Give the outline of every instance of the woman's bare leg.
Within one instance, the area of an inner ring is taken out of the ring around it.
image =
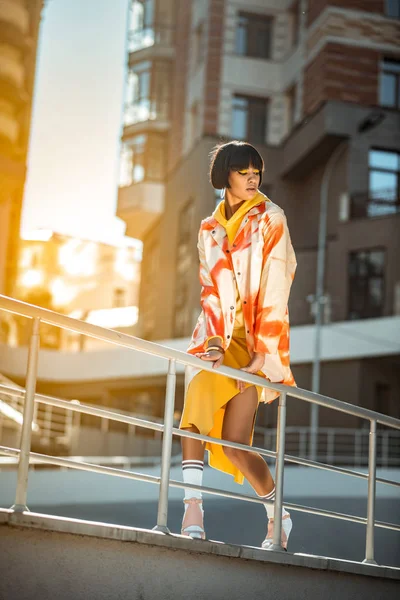
[[[181,437],[182,453],[182,460],[199,460],[204,461],[204,443],[196,439]],[[186,428],[181,428],[189,431],[199,434],[197,427],[193,426]]]
[[[258,398],[256,388],[252,385],[231,399],[227,405],[224,417],[222,433],[222,439],[234,442],[248,445],[252,429],[254,416],[258,405]],[[258,495],[262,496],[266,495],[272,491],[274,487],[274,482],[268,466],[262,457],[258,454],[232,448],[224,447],[224,452],[228,459],[241,471]]]

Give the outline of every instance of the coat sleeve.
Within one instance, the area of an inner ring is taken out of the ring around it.
[[[293,280],[297,264],[288,229],[285,215],[280,212],[267,217],[264,223],[262,232],[264,240],[262,270],[257,306],[255,330],[255,352],[267,354],[277,354],[280,339],[284,325],[291,285]]]
[[[224,328],[224,322],[219,292],[217,287],[212,277],[211,271],[206,259],[202,230],[200,229],[198,240],[198,248],[200,265],[199,272],[199,276],[201,287],[201,292],[200,301],[204,316],[207,340],[213,337],[219,337],[224,348],[225,347]]]

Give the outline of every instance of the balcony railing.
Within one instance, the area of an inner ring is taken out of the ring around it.
[[[354,194],[351,197],[350,215],[351,219],[355,219],[371,217],[376,217],[400,213],[400,195],[395,193],[391,188],[387,190],[383,190],[378,193],[363,192]]]
[[[129,52],[133,52],[156,45],[169,46],[173,46],[174,34],[174,28],[169,27],[154,26],[156,27],[148,27],[138,30],[130,31],[128,35],[128,48]]]
[[[368,461],[369,429],[357,428],[319,427],[317,438],[317,461],[335,465],[344,465],[357,468],[368,467]],[[400,431],[385,429],[377,429],[377,466],[382,468],[395,467],[400,467]],[[310,427],[292,427],[286,427],[286,447],[287,453],[306,459],[310,453],[311,438],[312,432]],[[277,430],[272,428],[264,428],[256,426],[254,434],[254,444],[268,448],[276,446],[277,436]]]
[[[136,103],[125,105],[124,118],[124,124],[127,126],[148,121],[167,121],[169,116],[168,105],[167,103],[156,100],[148,99],[143,99]]]

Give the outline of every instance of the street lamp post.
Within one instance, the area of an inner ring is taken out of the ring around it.
[[[333,171],[339,159],[347,147],[347,140],[343,140],[336,148],[330,157],[325,167],[322,179],[320,197],[320,207],[318,241],[316,292],[313,299],[314,303],[315,326],[314,331],[314,353],[312,369],[312,391],[316,393],[320,392],[321,335],[322,331],[323,309],[326,299],[324,292],[327,221],[328,201],[329,186]],[[319,415],[319,406],[316,404],[311,404],[310,433],[310,439],[309,458],[315,461],[317,458],[317,442]],[[379,110],[370,112],[358,125],[357,132],[362,134],[374,128],[382,122],[385,118],[385,113]]]
[[[312,369],[312,391],[318,393],[320,388],[321,339],[321,332],[323,316],[323,305],[325,301],[324,290],[326,242],[328,198],[329,186],[333,170],[342,154],[347,147],[347,140],[340,143],[330,157],[327,163],[323,174],[321,186],[318,243],[316,287],[316,293],[314,299],[315,326],[314,331],[314,355]],[[319,406],[313,403],[311,407],[310,432],[310,444],[309,455],[310,459],[315,461],[317,458],[317,445]]]

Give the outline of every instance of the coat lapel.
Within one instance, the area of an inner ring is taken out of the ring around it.
[[[210,233],[212,237],[218,246],[220,246],[222,250],[223,249],[226,242],[227,236],[225,228],[215,219],[213,219],[213,221],[209,224],[212,225],[212,230],[211,228]]]

